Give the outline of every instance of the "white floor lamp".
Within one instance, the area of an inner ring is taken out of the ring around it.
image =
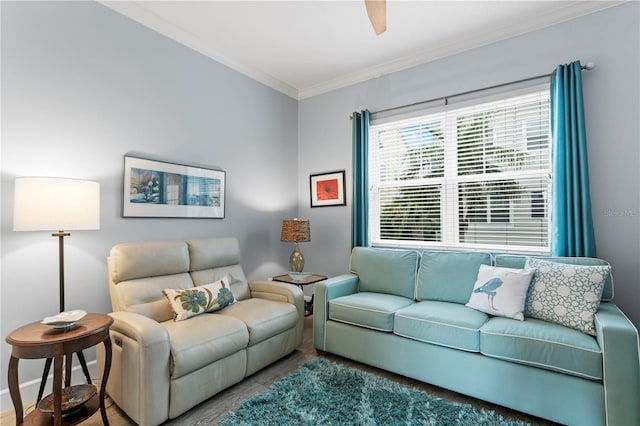
[[[99,229],[100,219],[100,196],[99,183],[90,181],[65,178],[43,177],[21,177],[15,179],[14,206],[14,231],[57,231],[50,235],[58,237],[59,253],[59,312],[65,312],[64,253],[64,236],[70,236],[69,230],[92,230]],[[38,394],[37,403],[41,400],[52,360],[47,358]],[[88,384],[92,383],[83,353],[76,352]],[[71,357],[67,355],[67,375],[71,370]]]
[[[71,234],[66,231],[77,230],[92,230],[99,229],[100,219],[100,199],[99,183],[84,180],[64,178],[42,177],[21,177],[15,179],[14,226],[14,231],[57,231],[51,235],[59,239],[59,272],[60,312],[65,311],[64,278],[64,237]]]

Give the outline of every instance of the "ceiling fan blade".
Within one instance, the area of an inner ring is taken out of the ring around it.
[[[386,31],[386,0],[365,0],[365,4],[368,15],[376,35],[380,35],[382,33]]]

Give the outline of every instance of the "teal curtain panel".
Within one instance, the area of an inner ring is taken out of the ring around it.
[[[552,185],[551,238],[551,256],[596,257],[596,247],[593,226],[590,195],[586,136],[580,61],[565,65],[558,65],[551,79],[551,111],[552,165],[553,181]]]
[[[354,112],[352,117],[353,129],[353,191],[352,214],[352,247],[369,245],[368,228],[368,138],[370,117],[370,113],[367,109],[360,112]]]

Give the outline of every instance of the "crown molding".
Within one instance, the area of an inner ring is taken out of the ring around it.
[[[546,12],[509,22],[480,33],[471,33],[443,45],[340,76],[306,87],[296,88],[260,70],[234,60],[207,45],[196,36],[163,18],[143,6],[144,2],[136,1],[98,0],[99,3],[157,32],[206,56],[244,75],[292,98],[300,100],[319,95],[436,60],[554,25],[631,1],[627,0],[573,1],[555,2]]]
[[[261,83],[294,99],[298,99],[298,90],[291,86],[259,70],[238,62],[211,48],[194,35],[140,5],[137,1],[98,0],[98,3],[163,35],[200,53],[252,79]]]
[[[536,16],[514,21],[492,29],[481,34],[475,33],[435,48],[416,53],[365,69],[351,73],[314,85],[299,89],[298,100],[305,99],[403,70],[494,43],[558,24],[625,3],[632,0],[610,0],[606,1],[584,1],[564,2],[561,7],[550,8],[547,12]]]

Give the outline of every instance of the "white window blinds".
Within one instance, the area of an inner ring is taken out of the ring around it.
[[[370,126],[369,143],[369,203],[370,239],[373,245],[483,248],[501,250],[547,252],[549,243],[549,193],[551,181],[549,135],[549,90],[535,92],[448,110],[419,117]]]

